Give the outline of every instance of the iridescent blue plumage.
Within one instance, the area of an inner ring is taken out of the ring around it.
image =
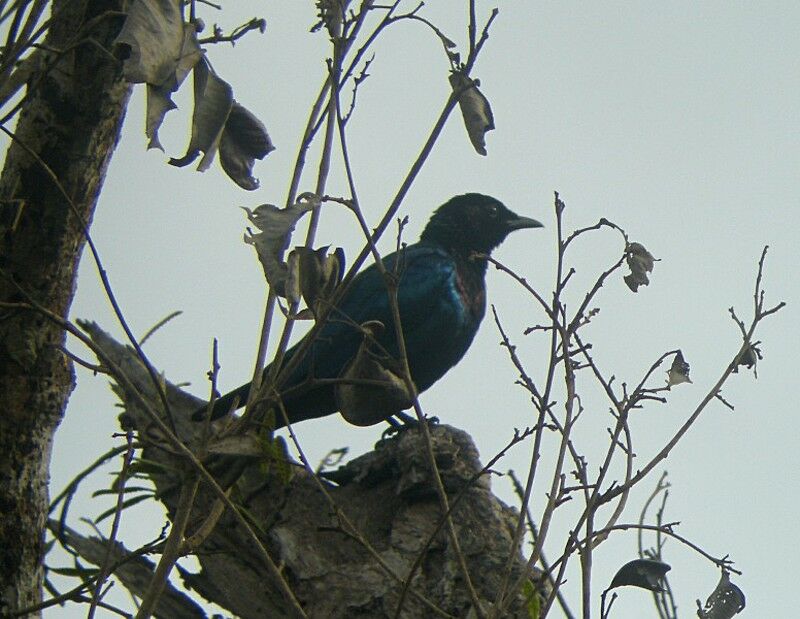
[[[384,258],[385,270],[399,273],[398,304],[411,375],[419,393],[425,391],[462,358],[473,340],[485,312],[485,261],[471,259],[472,252],[489,253],[514,229],[541,227],[538,221],[516,215],[493,198],[479,194],[466,194],[451,199],[435,212],[418,242]],[[334,383],[315,384],[315,380],[339,378],[358,351],[364,336],[357,326],[368,321],[378,321],[386,327],[374,339],[392,358],[400,357],[387,289],[380,271],[373,264],[357,276],[304,357],[281,388],[283,404],[291,422],[328,415],[338,410]],[[218,399],[214,408],[214,418],[226,413],[236,397],[243,406],[249,391],[249,383]],[[299,350],[299,344],[287,351],[284,363],[288,362]],[[284,425],[277,414],[278,427]]]

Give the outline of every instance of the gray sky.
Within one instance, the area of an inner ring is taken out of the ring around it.
[[[746,593],[750,616],[787,617],[786,598],[796,585],[786,547],[794,535],[800,455],[789,382],[798,344],[796,325],[799,206],[800,5],[792,2],[504,3],[474,73],[493,107],[497,129],[487,135],[488,158],[474,154],[457,112],[401,209],[410,219],[405,239],[414,241],[434,208],[454,194],[475,191],[495,195],[515,211],[544,221],[546,229],[514,233],[495,255],[547,295],[554,277],[553,190],[565,199],[567,228],[588,226],[605,216],[658,257],[650,286],[633,295],[617,277],[599,295],[600,314],[584,335],[592,337],[596,362],[619,382],[634,384],[663,351],[682,348],[694,382],[672,390],[668,403],[639,410],[631,421],[638,464],[646,463],[686,419],[738,350],[738,330],[726,312],[730,306],[749,319],[757,260],[763,246],[770,244],[764,283],[769,306],[784,299],[789,306],[764,324],[758,335],[764,354],[756,381],[748,371],[735,375],[722,392],[736,411],[712,403],[664,464],[631,497],[623,520],[635,521],[661,470],[668,470],[672,485],[666,519],[682,521],[678,531],[715,556],[730,555],[745,575],[733,579]],[[191,391],[205,396],[212,337],[219,338],[223,389],[241,385],[251,373],[265,297],[261,268],[241,238],[246,222],[240,207],[283,202],[302,126],[325,71],[326,36],[307,33],[314,20],[312,3],[237,2],[220,23],[227,29],[255,15],[267,18],[267,32],[208,52],[214,68],[233,86],[236,98],[266,123],[277,150],[255,167],[262,188],[249,194],[235,187],[216,165],[206,173],[166,166],[163,152],[145,152],[143,90],[137,88],[91,231],[133,331],[140,334],[174,309],[185,311],[147,343],[147,353],[171,380],[192,382]],[[448,95],[448,64],[438,39],[418,22],[392,27],[378,46],[348,131],[360,200],[370,222],[377,222],[400,184]],[[420,399],[426,412],[473,435],[485,461],[508,442],[515,428],[533,424],[533,412],[490,319],[486,320],[466,358]],[[89,460],[114,444],[116,413],[106,379],[82,372],[53,452],[53,495]],[[490,269],[488,293],[535,380],[541,376],[547,348],[544,338],[522,335],[523,328],[544,321],[534,302],[508,278]],[[720,575],[710,562],[672,541],[664,549],[682,617],[695,616],[694,599],[707,597]],[[297,428],[312,462],[334,447],[349,446],[353,456],[370,449],[384,428],[354,428],[337,416],[304,423]],[[575,246],[571,258],[577,270],[571,298],[573,308],[592,276],[613,263],[622,249],[618,235],[604,231]],[[613,420],[585,375],[586,408],[575,439],[596,470]],[[88,255],[83,261],[73,316],[98,320],[107,329],[120,335]],[[596,601],[618,567],[636,555],[635,533],[619,533],[596,551],[594,580]],[[325,209],[317,244],[343,245],[351,259],[362,246],[356,224],[342,209],[332,206]],[[182,109],[169,113],[161,138],[170,156],[182,156],[188,141],[191,83],[176,98]],[[439,0],[422,12],[463,49],[466,37],[466,11]],[[622,619],[654,616],[647,591],[624,589],[611,616]],[[157,510],[124,517],[125,543],[145,542],[163,523]],[[576,512],[569,504],[560,510],[546,550],[557,557]],[[496,468],[527,471],[530,445],[517,446]],[[98,513],[108,505],[84,494],[72,513]],[[345,194],[341,165],[336,160],[328,193]],[[495,493],[515,505],[508,479],[494,478]],[[571,570],[567,587],[577,612],[579,572]],[[534,514],[543,506],[544,482],[536,485]],[[543,461],[553,462],[557,444],[547,441]],[[394,230],[380,244],[385,252],[393,246]],[[313,171],[300,188],[313,189]],[[495,5],[478,2],[480,16]],[[210,27],[216,15],[202,15]]]

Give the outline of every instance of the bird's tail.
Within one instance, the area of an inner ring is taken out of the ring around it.
[[[243,407],[247,402],[249,395],[251,383],[247,383],[216,399],[211,410],[210,418],[213,420],[221,417],[229,413],[234,406],[237,409]],[[206,405],[196,411],[192,415],[192,420],[199,421],[205,419],[208,411],[208,406]]]

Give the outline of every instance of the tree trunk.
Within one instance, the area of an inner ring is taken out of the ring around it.
[[[110,56],[111,44],[121,25],[122,2],[55,0],[51,7],[52,22],[44,46],[36,52],[39,69],[28,79],[27,94],[16,129],[16,141],[9,147],[0,182],[0,303],[0,354],[0,596],[0,614],[11,613],[41,601],[43,536],[49,503],[47,487],[52,438],[75,382],[71,364],[61,351],[65,338],[63,330],[38,312],[8,304],[34,302],[65,319],[72,301],[79,258],[110,158],[118,140],[130,88],[121,79],[120,65]]]

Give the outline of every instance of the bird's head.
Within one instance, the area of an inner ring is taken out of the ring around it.
[[[421,236],[421,240],[438,243],[449,250],[467,256],[474,252],[488,254],[503,241],[510,232],[520,229],[543,227],[541,223],[533,219],[517,215],[506,207],[497,199],[477,193],[470,193],[454,197],[438,208],[434,213]]]

